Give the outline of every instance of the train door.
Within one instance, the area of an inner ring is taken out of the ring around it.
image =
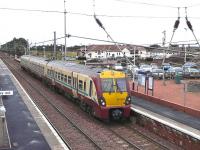
[[[72,80],[73,78],[72,82],[73,80],[72,86],[73,84],[72,88],[72,92],[74,97],[77,98],[78,96],[77,89],[78,91],[78,85],[77,87],[78,81],[78,76],[74,76],[76,75],[72,73],[73,77]]]
[[[89,96],[91,97],[92,96],[92,92],[93,86],[92,85],[92,81],[90,79],[89,90]]]

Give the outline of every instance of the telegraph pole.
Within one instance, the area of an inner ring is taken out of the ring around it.
[[[46,57],[45,50],[45,46],[43,42],[43,55],[44,59]]]
[[[65,8],[66,3],[65,5],[66,1],[64,0],[64,32],[65,42],[65,46],[64,50],[65,48],[64,55],[64,60],[65,60],[67,48],[66,43],[66,6]]]
[[[165,46],[166,38],[166,30],[165,30],[161,33],[163,33],[162,44],[163,48]]]
[[[56,32],[54,32],[54,51],[53,56],[55,60],[56,58]]]

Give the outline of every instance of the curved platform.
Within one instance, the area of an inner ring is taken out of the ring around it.
[[[192,116],[180,111],[178,111],[169,107],[164,106],[148,101],[145,100],[137,97],[133,97],[132,100],[132,107],[133,111],[135,111],[152,119],[162,123],[175,129],[191,136],[199,140],[200,140],[200,118]]]
[[[5,65],[0,59],[0,90],[12,90],[14,95],[8,96],[3,96],[3,104],[6,110],[5,117],[6,121],[4,125],[1,121],[0,124],[1,125],[7,126],[6,131],[4,135],[0,137],[0,141],[6,138],[8,139],[6,148],[4,145],[0,145],[0,149],[25,149],[30,149],[28,150],[35,149],[39,150],[62,149],[68,149],[67,147],[59,137],[56,132],[46,119],[39,110],[28,95]]]

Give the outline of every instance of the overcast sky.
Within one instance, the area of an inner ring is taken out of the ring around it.
[[[165,1],[155,0],[95,0],[95,10],[93,6],[93,0],[66,0],[66,6],[67,12],[73,12],[67,14],[67,33],[74,35],[95,38],[100,39],[109,40],[104,32],[96,23],[92,16],[88,16],[73,14],[71,13],[94,14],[94,10],[97,15],[118,16],[133,16],[131,17],[108,17],[98,16],[106,29],[116,41],[134,44],[147,44],[162,43],[163,31],[166,30],[167,41],[169,41],[171,37],[174,23],[177,18],[178,12],[176,7],[180,7],[180,14],[181,20],[180,25],[175,34],[173,41],[195,40],[191,33],[187,28],[185,21],[185,9],[182,7],[188,7],[188,17],[193,26],[194,32],[199,40],[200,38],[200,2],[197,0],[169,0]],[[53,39],[53,32],[56,31],[58,37],[64,36],[64,17],[63,13],[50,13],[34,12],[22,11],[6,10],[1,8],[29,9],[36,10],[49,10],[64,11],[64,0],[0,0],[0,16],[1,20],[0,27],[0,44],[2,44],[13,39],[13,36],[17,38],[22,37],[29,40],[32,43]],[[66,40],[69,46],[74,45],[99,43],[100,42],[75,38],[70,38]],[[57,42],[60,43],[64,43],[64,39]]]

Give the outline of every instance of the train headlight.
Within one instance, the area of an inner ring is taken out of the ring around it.
[[[131,97],[129,95],[126,99],[125,104],[127,105],[131,104]]]
[[[100,98],[99,101],[99,105],[104,106],[106,106],[106,103],[104,98]]]

